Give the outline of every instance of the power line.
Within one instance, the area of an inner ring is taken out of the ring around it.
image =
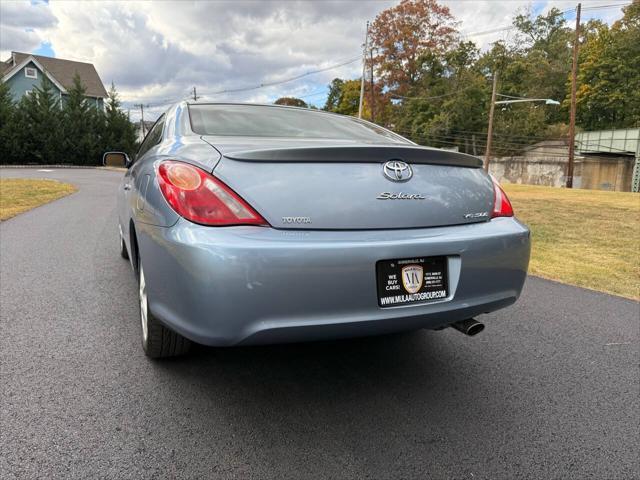
[[[518,28],[516,26],[510,25],[482,31],[472,32],[460,32],[463,37],[467,38],[471,36],[479,36],[503,32],[504,32]],[[603,10],[621,7],[631,5],[631,3],[619,3],[615,4],[606,5],[608,4],[585,7],[581,10]],[[575,12],[575,8],[574,8],[563,11],[561,11],[558,15],[563,17],[569,13]]]
[[[327,94],[326,89],[324,89],[315,92],[303,95],[296,95],[295,97],[300,99],[305,98],[311,97],[322,94]]]
[[[260,89],[279,85],[300,79],[308,76],[338,68],[355,62],[361,60],[361,56],[359,54],[357,57],[353,57],[343,62],[320,69],[319,69],[278,81],[270,82],[264,82],[254,86],[233,89],[229,89],[208,93],[201,94],[201,96],[210,96],[231,93],[235,93]]]
[[[536,138],[542,140],[561,140],[566,138],[564,137],[552,137],[541,135],[515,135],[508,133],[494,133],[494,136],[502,136],[512,138],[534,139]],[[456,129],[456,133],[468,134],[485,135],[487,134],[487,131],[474,131],[460,130]]]
[[[206,93],[198,93],[196,98],[201,98],[204,96],[212,96],[227,93],[234,93],[253,90],[275,86],[297,80],[308,76],[338,68],[355,62],[361,59],[360,55],[343,62],[292,77],[278,81],[270,82],[264,82],[256,86],[246,87],[235,89],[229,89]],[[146,105],[149,107],[155,107],[167,105],[191,97],[195,96],[195,87],[189,90],[185,96],[179,99],[177,98],[165,99]],[[326,92],[323,90],[299,97],[297,98],[303,98],[315,95]],[[122,102],[125,103],[133,103],[131,102]]]
[[[488,34],[498,33],[507,31],[516,28],[515,26],[507,26],[503,27],[490,30],[475,32],[470,32],[466,33],[461,31],[461,35],[466,38],[467,38],[471,36],[480,36]]]
[[[628,2],[626,3],[622,3],[607,5],[588,6],[582,8],[583,11],[588,10],[603,10],[627,6],[633,4]]]
[[[594,153],[615,153],[624,154],[628,156],[633,154],[626,150],[613,148],[606,145],[600,144],[589,146],[585,146],[578,142],[578,150],[582,152],[591,151]],[[443,144],[449,147],[461,147],[466,149],[472,146],[467,142],[458,142],[450,140],[446,140],[437,138],[420,137],[417,142],[428,145],[439,144]],[[495,142],[493,146],[498,150],[508,150],[515,151],[534,150],[535,144],[521,145],[514,145],[502,142]],[[552,147],[544,146],[544,151],[538,154],[542,156],[568,158],[568,149],[560,147]],[[476,149],[481,150],[486,147],[486,142],[478,141],[475,144]],[[598,147],[602,148],[599,151]]]
[[[417,96],[405,96],[394,94],[388,94],[392,97],[401,99],[416,100],[429,100],[442,98],[459,94],[463,91],[465,91],[475,87],[476,86],[470,86],[451,93],[434,96],[427,97]]]
[[[523,140],[512,140],[506,135],[502,135],[504,139],[496,139],[495,142],[498,148],[522,149],[534,146],[538,143],[546,141],[561,141],[565,143],[565,146],[549,145],[540,146],[547,152],[551,152],[555,151],[567,155],[569,142],[567,138],[558,138],[548,137],[541,141],[538,137],[532,136],[529,141]],[[453,134],[441,134],[413,132],[403,129],[394,129],[395,132],[402,135],[438,143],[443,143],[457,146],[461,146],[472,138],[468,136],[459,135]],[[597,141],[581,140],[583,141],[576,141],[579,150],[596,150],[599,148],[615,153],[621,153],[632,154],[629,150],[613,147],[608,144]],[[477,147],[485,146],[486,144],[482,140],[476,143]],[[627,140],[637,140],[637,138],[627,138]],[[486,135],[485,131],[482,135]]]

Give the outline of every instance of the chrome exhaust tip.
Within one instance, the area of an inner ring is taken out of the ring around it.
[[[485,327],[483,323],[478,322],[474,319],[468,319],[457,322],[451,324],[450,326],[463,333],[469,336],[474,336],[483,331]]]

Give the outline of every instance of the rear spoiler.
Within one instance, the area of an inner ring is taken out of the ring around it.
[[[383,163],[390,160],[400,160],[412,164],[430,164],[472,168],[479,168],[483,165],[482,160],[471,155],[444,150],[417,146],[375,145],[365,145],[363,146],[338,146],[277,148],[259,149],[229,152],[223,155],[227,158],[235,160],[255,162],[312,163]]]

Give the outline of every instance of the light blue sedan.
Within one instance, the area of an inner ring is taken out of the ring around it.
[[[300,108],[260,105],[180,103],[171,107],[150,130],[133,161],[118,151],[104,154],[105,165],[128,167],[118,193],[118,217],[122,257],[128,258],[138,278],[142,343],[146,355],[156,358],[185,353],[192,342],[215,346],[275,343],[362,336],[425,328],[436,329],[452,326],[472,336],[485,327],[473,317],[509,306],[517,300],[525,282],[530,252],[530,231],[514,217],[512,207],[503,190],[481,167],[480,159],[464,154],[422,147],[381,127],[354,118]]]

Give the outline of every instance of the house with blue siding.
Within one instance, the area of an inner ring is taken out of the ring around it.
[[[46,77],[50,82],[55,92],[59,95],[61,102],[64,102],[68,91],[73,85],[74,76],[78,74],[86,90],[86,99],[98,109],[103,109],[107,93],[103,84],[93,64],[17,52],[12,52],[11,58],[4,62],[0,62],[0,79],[9,85],[14,101],[18,102],[23,96],[30,93],[34,87],[41,87],[42,78]]]

